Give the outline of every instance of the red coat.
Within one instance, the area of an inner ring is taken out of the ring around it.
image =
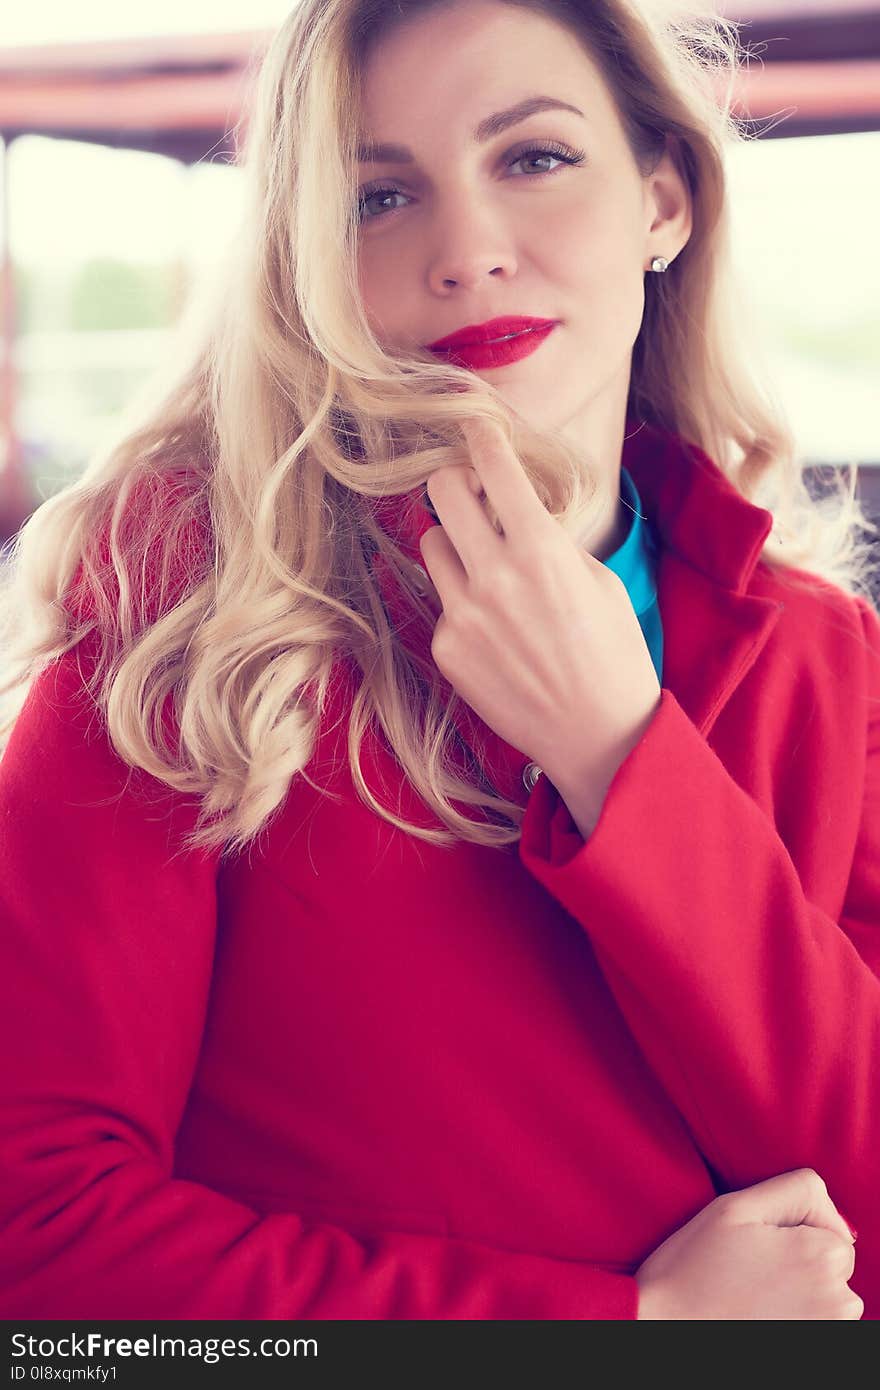
[[[344,717],[352,686],[344,665],[308,776],[339,794],[333,802],[299,777],[260,848],[218,867],[217,855],[171,855],[177,832],[195,823],[194,799],[145,802],[135,790],[159,786],[125,769],[81,704],[75,652],[36,682],[0,765],[1,1050],[0,1317],[207,1318],[600,1319],[636,1316],[638,1264],[717,1194],[800,1166],[814,1166],[859,1234],[854,1280],[868,1319],[880,1317],[880,620],[869,604],[816,581],[806,593],[783,588],[759,559],[771,514],[742,500],[711,461],[649,430],[626,443],[624,460],[662,537],[658,588],[665,643],[662,699],[649,729],[616,774],[594,832],[585,844],[546,776],[526,791],[523,755],[485,733],[491,772],[526,808],[519,846],[432,848],[374,817],[357,798],[347,772]],[[377,732],[365,741],[364,770],[379,798],[425,825],[433,823]],[[415,560],[423,513],[407,541]]]

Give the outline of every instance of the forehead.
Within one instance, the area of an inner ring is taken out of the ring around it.
[[[365,55],[360,72],[360,133],[364,144],[385,140],[405,143],[407,132],[428,135],[439,127],[460,132],[464,138],[476,138],[477,127],[488,116],[538,93],[569,103],[598,125],[612,116],[612,103],[598,66],[582,42],[569,28],[545,13],[491,0],[460,0],[405,19],[373,41]]]

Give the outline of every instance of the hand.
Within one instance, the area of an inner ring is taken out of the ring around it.
[[[823,1181],[812,1169],[799,1169],[719,1197],[666,1240],[638,1269],[639,1320],[859,1320],[864,1310],[862,1299],[847,1287],[855,1266],[853,1236],[831,1201]]]
[[[569,786],[599,805],[618,768],[646,730],[660,702],[661,691],[652,660],[624,584],[614,572],[576,545],[543,504],[499,426],[481,419],[462,423],[473,466],[453,465],[434,471],[427,481],[428,496],[440,521],[421,536],[420,551],[443,608],[434,630],[431,653],[440,672],[492,730],[539,765],[561,793]],[[499,536],[477,496],[482,487],[504,530]]]

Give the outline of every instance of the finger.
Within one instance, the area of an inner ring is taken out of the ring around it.
[[[548,515],[516,453],[497,422],[480,417],[462,421],[463,433],[470,452],[473,465],[485,493],[501,523],[505,537],[514,542],[524,542],[533,532],[536,525],[547,520]]]
[[[820,1176],[812,1169],[804,1168],[774,1176],[735,1194],[737,1217],[747,1221],[761,1221],[769,1225],[786,1226],[808,1225],[829,1230],[852,1243],[852,1231],[837,1211]]]
[[[839,1213],[828,1191],[823,1179],[812,1169],[794,1170],[797,1181],[802,1185],[804,1214],[800,1223],[828,1230],[842,1237],[848,1244],[852,1244],[854,1239],[851,1229]]]
[[[468,487],[482,501],[483,493],[482,486],[474,468],[469,464],[464,465]],[[428,488],[428,483],[435,474],[431,474],[425,485],[423,497],[423,503],[436,522],[441,522]],[[435,472],[445,471],[441,469]]]
[[[423,562],[442,606],[445,611],[465,589],[468,582],[467,573],[455,548],[440,524],[429,528],[420,536],[419,545]]]
[[[448,539],[452,544],[468,576],[474,576],[479,565],[485,565],[492,546],[499,544],[500,538],[494,529],[478,496],[480,485],[476,472],[468,465],[450,465],[435,471],[428,479],[429,499],[438,521]]]

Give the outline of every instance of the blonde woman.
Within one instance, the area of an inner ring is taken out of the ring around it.
[[[277,34],[258,73],[246,137],[247,214],[195,355],[176,359],[171,384],[78,481],[43,503],[18,534],[5,596],[6,751],[0,764],[2,964],[3,1067],[0,1310],[5,1318],[856,1319],[880,1314],[880,1230],[874,1156],[880,1148],[880,636],[852,485],[832,506],[806,493],[791,433],[758,376],[731,275],[723,151],[743,134],[728,111],[738,35],[724,20],[633,0],[551,3],[301,0]]]

